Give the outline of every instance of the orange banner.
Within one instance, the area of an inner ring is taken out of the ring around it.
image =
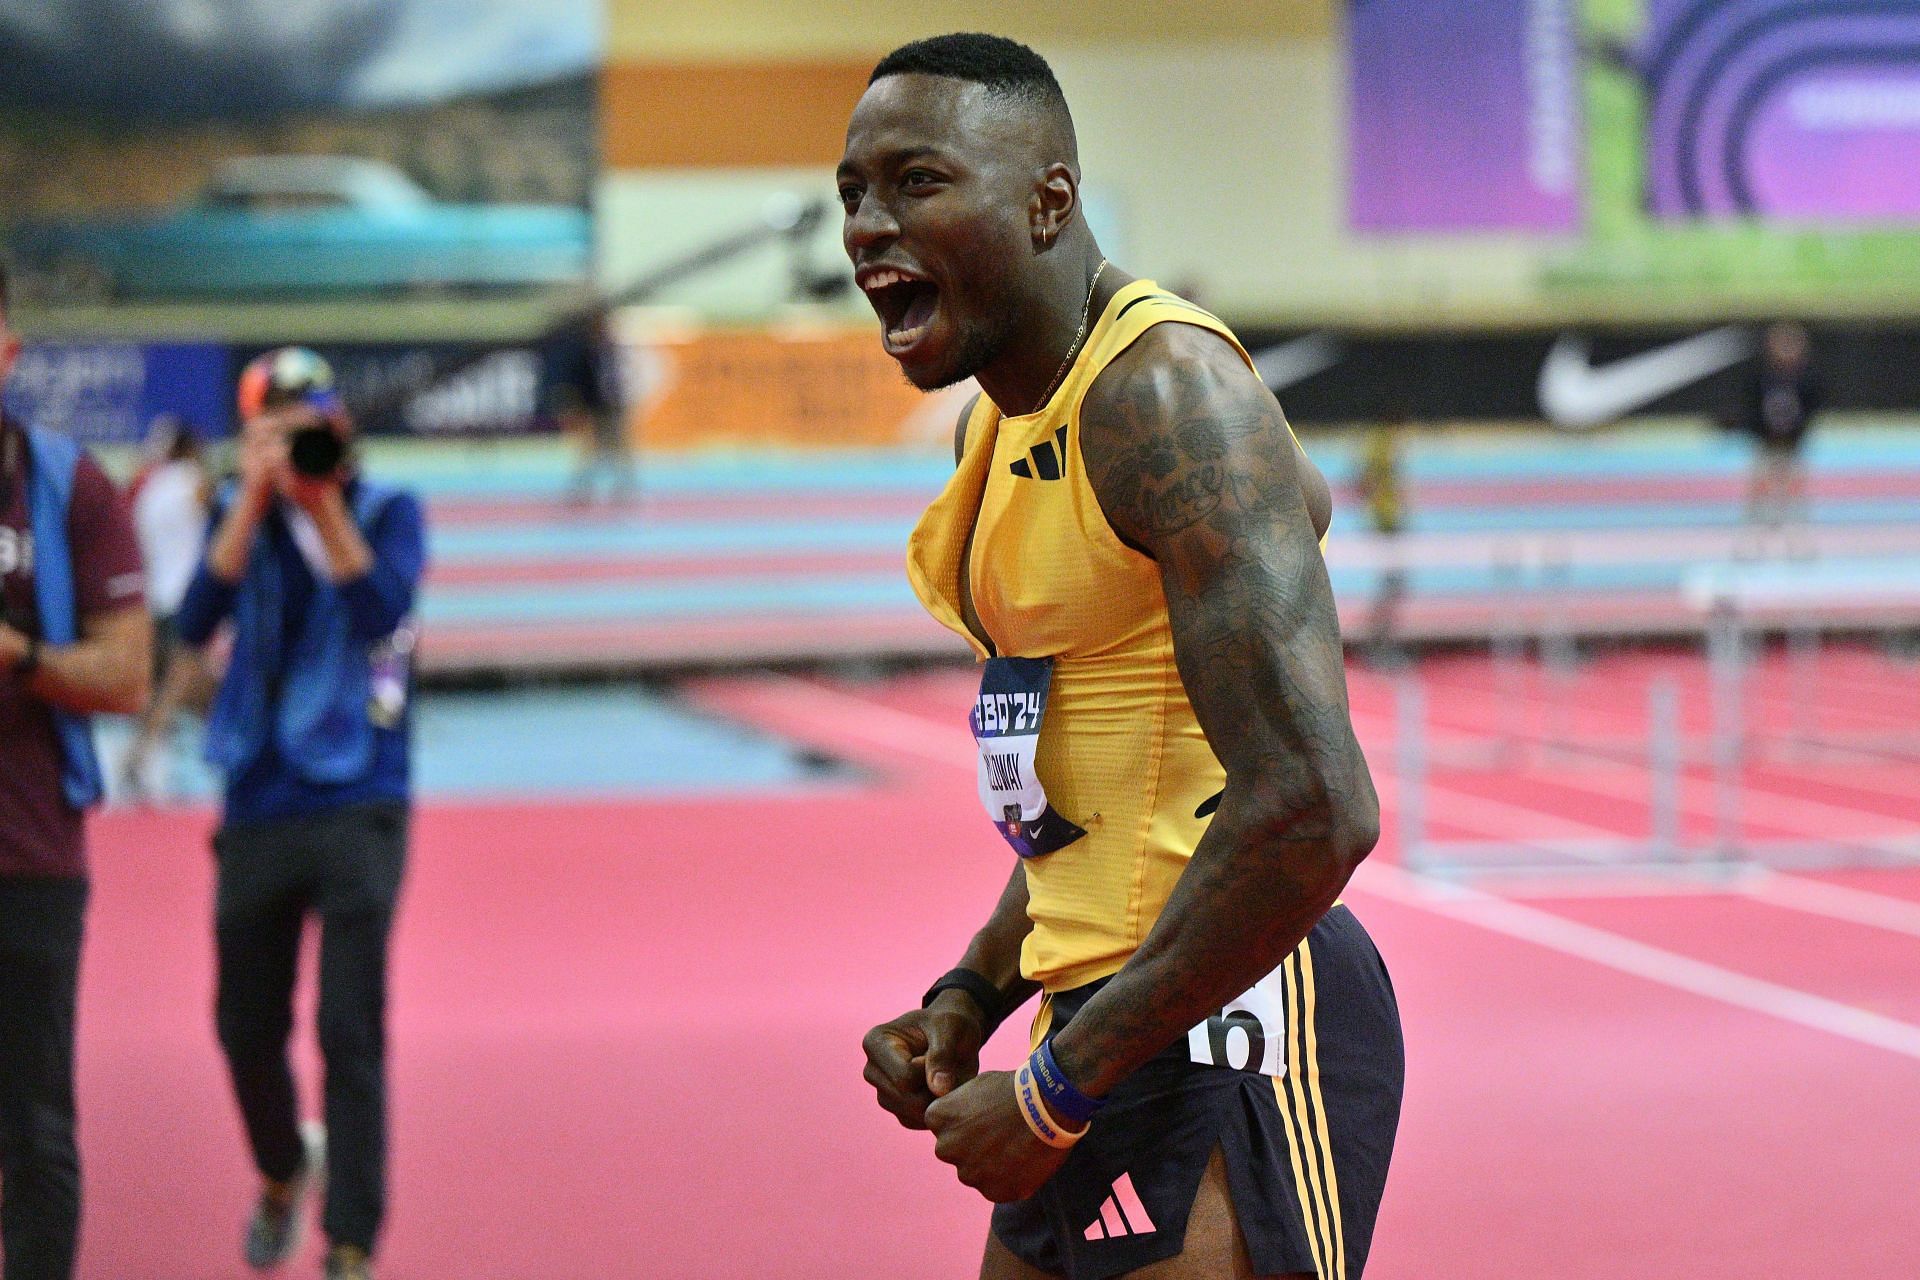
[[[895,363],[881,350],[875,325],[834,324],[821,326],[657,331],[634,335],[633,372],[639,394],[630,425],[637,445],[650,451],[764,445],[788,447],[889,447],[951,441],[956,416],[975,388],[970,381],[930,397],[907,384]]]
[[[755,167],[815,167],[826,173],[840,158],[848,118],[866,86],[869,73],[880,52],[836,61],[771,60],[611,63],[602,77],[601,146],[605,166],[615,170]]]

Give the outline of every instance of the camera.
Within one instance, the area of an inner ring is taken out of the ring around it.
[[[338,469],[345,457],[345,446],[339,436],[328,424],[318,423],[295,429],[288,437],[289,462],[296,472],[309,478],[323,478],[331,475]]]

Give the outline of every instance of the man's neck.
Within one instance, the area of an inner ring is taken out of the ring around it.
[[[1073,362],[1078,360],[1107,303],[1126,280],[1111,265],[1101,272],[1098,249],[1090,244],[1091,257],[1031,306],[1032,321],[1023,326],[1028,334],[1011,341],[998,369],[983,369],[976,379],[988,396],[1008,416],[1023,416],[1040,410],[1066,378]]]

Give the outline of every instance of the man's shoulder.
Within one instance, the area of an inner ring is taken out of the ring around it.
[[[1088,399],[1170,394],[1183,384],[1201,376],[1233,385],[1245,384],[1249,389],[1259,386],[1259,380],[1230,338],[1212,329],[1170,318],[1149,326],[1105,364],[1089,388]]]
[[[1255,488],[1302,483],[1299,456],[1280,406],[1232,340],[1214,329],[1171,321],[1150,328],[1103,369],[1083,402],[1080,418],[1080,450],[1088,480],[1118,536],[1135,548],[1156,556],[1163,541],[1193,527],[1251,475],[1261,478]]]
[[[1176,429],[1206,407],[1242,400],[1268,401],[1272,398],[1231,339],[1212,329],[1171,319],[1151,326],[1105,364],[1088,387],[1082,410],[1104,426],[1113,425],[1131,433],[1156,429]]]

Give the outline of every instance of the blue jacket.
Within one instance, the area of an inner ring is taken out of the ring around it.
[[[403,797],[407,790],[405,724],[376,724],[374,656],[410,609],[424,560],[418,505],[410,494],[363,479],[353,480],[346,493],[353,518],[375,551],[375,569],[361,580],[337,585],[307,569],[280,514],[270,514],[257,535],[245,575],[237,585],[218,581],[203,562],[182,604],[177,620],[183,641],[202,644],[229,610],[234,624],[232,657],[209,717],[205,755],[227,774],[229,819],[264,819],[366,799]]]
[[[42,642],[51,645],[72,644],[79,638],[76,591],[68,535],[70,506],[81,452],[79,445],[65,436],[29,428],[26,432],[30,453],[29,511],[34,541],[34,579]],[[88,717],[53,708],[52,715],[63,757],[63,789],[66,802],[77,810],[98,802],[104,790]]]

